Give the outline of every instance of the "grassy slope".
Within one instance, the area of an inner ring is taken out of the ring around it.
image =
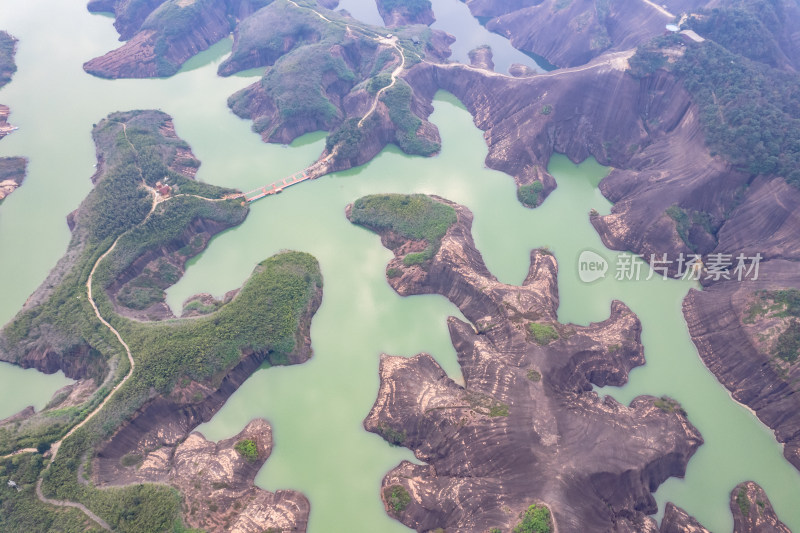
[[[85,284],[93,264],[121,234],[116,251],[102,263],[94,279],[94,297],[104,317],[111,321],[130,345],[137,367],[129,381],[93,419],[62,444],[57,460],[45,474],[44,492],[52,497],[83,502],[120,531],[155,532],[179,526],[180,497],[174,488],[143,484],[122,489],[99,490],[77,482],[77,472],[85,454],[123,422],[155,392],[167,393],[181,376],[205,381],[237,364],[242,349],[269,351],[272,364],[284,364],[294,347],[297,328],[313,294],[322,286],[317,260],[307,254],[287,252],[262,262],[236,298],[212,315],[199,319],[153,324],[130,321],[115,315],[103,288],[144,251],[167,244],[198,216],[231,225],[242,222],[247,211],[236,199],[212,203],[199,198],[176,198],[157,207],[149,221],[143,223],[149,209],[149,198],[140,186],[142,178],[149,183],[171,173],[169,166],[183,141],[163,137],[160,130],[169,118],[161,112],[115,113],[95,127],[94,136],[105,165],[100,181],[80,208],[70,248],[74,259],[60,265],[64,272],[59,283],[40,304],[18,315],[2,332],[3,347],[23,353],[41,341],[59,348],[87,345],[102,365],[117,360],[119,379],[129,368],[120,345],[97,320],[87,300]],[[0,446],[6,449],[56,440],[98,403],[107,388],[100,391],[88,405],[55,412],[54,423],[33,434],[0,433]],[[0,508],[5,510],[4,520],[24,522],[22,513],[33,513],[46,522],[49,507],[41,505],[31,492],[9,495],[0,490]],[[171,180],[181,183],[181,190],[215,199],[228,191],[171,174]],[[79,531],[80,527],[64,521],[63,531]],[[14,458],[2,464],[0,472],[7,471]],[[120,125],[127,124],[127,137]]]

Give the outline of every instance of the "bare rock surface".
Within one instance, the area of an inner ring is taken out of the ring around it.
[[[754,482],[748,481],[736,486],[731,493],[730,506],[734,519],[734,533],[791,533],[789,528],[779,520],[766,494],[760,486]]]
[[[603,531],[627,524],[645,523],[657,507],[650,492],[670,476],[683,476],[687,462],[703,441],[676,403],[642,395],[626,407],[609,396],[602,399],[592,391],[592,385],[624,385],[630,369],[644,363],[639,320],[622,302],[613,302],[610,319],[584,327],[557,323],[557,297],[555,257],[541,251],[532,251],[530,272],[521,287],[502,284],[489,273],[473,243],[471,232],[472,214],[466,208],[453,204],[459,221],[449,229],[429,266],[403,266],[402,258],[414,245],[384,233],[381,240],[397,254],[389,266],[402,272],[388,281],[402,295],[431,293],[443,295],[457,305],[469,322],[450,317],[448,323],[466,386],[455,383],[427,353],[410,358],[381,356],[379,396],[364,424],[367,429],[412,450],[423,465],[403,462],[384,477],[383,489],[400,486],[410,494],[410,503],[402,512],[391,511],[396,518],[417,531],[429,531],[438,527],[458,531],[484,531],[494,527],[513,528],[519,513],[534,502],[549,505],[558,531]],[[541,326],[552,335],[546,339],[536,338],[528,327],[532,322]]]
[[[192,433],[172,451],[168,448],[161,448],[145,456],[138,467],[142,479],[169,483],[181,491],[183,498],[184,520],[191,527],[210,532],[260,533],[271,528],[278,531],[295,532],[306,532],[310,504],[302,493],[288,490],[273,493],[253,486],[254,478],[272,451],[272,430],[265,419],[252,420],[238,435],[216,443],[207,440],[198,432]],[[235,449],[236,445],[245,441],[252,442],[257,452],[257,457],[247,457]]]
[[[400,5],[396,2],[388,2],[385,0],[375,0],[379,12],[387,27],[391,27],[404,26],[414,24],[420,24],[429,25],[433,23],[435,19],[431,3],[428,1],[411,3],[415,6],[410,8],[408,5]]]

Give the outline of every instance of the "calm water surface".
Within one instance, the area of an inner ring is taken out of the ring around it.
[[[392,448],[360,427],[376,396],[380,352],[408,356],[428,350],[454,379],[461,378],[444,320],[459,310],[438,296],[398,297],[383,278],[390,255],[376,235],[347,223],[343,208],[361,195],[380,192],[421,192],[438,194],[468,206],[475,213],[474,238],[492,272],[507,283],[520,283],[527,272],[530,248],[548,245],[560,262],[560,320],[582,324],[607,318],[612,297],[625,301],[642,319],[647,365],[632,372],[629,386],[599,391],[626,402],[641,393],[672,396],[681,401],[706,441],[689,466],[686,480],[668,480],[657,493],[658,502],[674,501],[716,532],[732,529],[726,498],[736,482],[753,478],[765,488],[783,521],[800,531],[800,476],[783,458],[771,434],[746,410],[737,405],[700,362],[681,316],[680,303],[690,285],[672,281],[615,282],[613,275],[586,286],[576,276],[577,255],[589,247],[614,262],[617,253],[606,251],[587,219],[591,207],[606,214],[610,206],[595,187],[607,170],[590,161],[577,167],[562,157],[554,157],[550,167],[560,186],[538,210],[527,210],[517,203],[511,178],[482,167],[487,147],[467,112],[451,96],[439,94],[432,120],[441,128],[443,152],[434,159],[411,158],[390,147],[366,167],[317,180],[255,204],[245,224],[219,235],[169,292],[168,300],[175,310],[188,295],[203,291],[219,295],[242,284],[255,264],[284,247],[307,251],[319,258],[326,284],[323,303],[311,326],[315,357],[307,364],[256,372],[202,431],[211,439],[234,435],[254,416],[266,417],[274,426],[275,450],[256,482],[266,489],[301,489],[312,501],[311,531],[408,531],[384,514],[378,492],[381,476],[402,459],[413,459],[406,449]],[[81,63],[118,45],[110,19],[86,14],[83,0],[10,0],[0,6],[0,25],[21,39],[16,79],[0,92],[0,101],[12,107],[12,122],[21,128],[0,143],[0,155],[24,155],[32,161],[26,183],[0,207],[0,270],[6,279],[0,301],[0,324],[13,316],[66,249],[69,234],[63,219],[88,193],[94,160],[91,126],[112,111],[156,107],[174,116],[177,129],[203,163],[198,179],[247,190],[285,176],[313,161],[323,149],[323,134],[312,134],[287,147],[265,145],[225,105],[227,96],[255,80],[246,76],[218,79],[215,67],[231,47],[228,40],[191,61],[181,73],[167,80],[98,80],[82,73]],[[65,379],[11,368],[0,365],[0,405],[14,411],[10,399],[42,406]],[[25,384],[13,392],[9,383]]]

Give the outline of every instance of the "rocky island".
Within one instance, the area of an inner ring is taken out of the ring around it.
[[[26,173],[27,159],[19,157],[0,157],[0,203],[22,184]],[[11,79],[16,70],[14,58],[16,50],[17,40],[5,31],[0,31],[0,88],[6,85]],[[0,104],[0,140],[4,137],[16,129],[16,128],[7,122],[10,111],[8,106]]]
[[[48,452],[51,463],[35,462],[24,465],[32,482],[16,495],[6,520],[15,525],[29,506],[42,524],[59,514],[43,503],[75,502],[98,526],[126,531],[160,531],[176,521],[201,525],[206,531],[226,531],[235,523],[240,531],[261,531],[271,527],[305,529],[309,503],[298,493],[271,494],[252,488],[253,476],[271,451],[271,433],[267,422],[253,423],[233,442],[210,445],[190,431],[213,415],[250,374],[263,365],[301,364],[311,356],[308,328],[321,299],[321,276],[315,259],[307,254],[287,251],[261,262],[237,296],[210,309],[208,316],[167,322],[163,289],[180,279],[186,260],[202,250],[212,235],[244,221],[248,211],[237,192],[193,181],[193,171],[199,164],[186,143],[176,136],[170,117],[156,110],[116,113],[97,124],[93,132],[99,158],[94,190],[70,217],[72,239],[68,251],[17,317],[0,331],[0,358],[49,373],[60,370],[78,382],[57,394],[44,410],[0,422],[0,454],[30,447]],[[192,491],[198,461],[216,465],[217,479],[206,479],[218,503],[196,512],[199,493]],[[19,461],[5,457],[4,481],[20,468]]]

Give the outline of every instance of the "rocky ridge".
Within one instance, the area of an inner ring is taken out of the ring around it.
[[[625,72],[624,55],[606,54],[588,66],[520,79],[515,79],[452,65],[418,65],[406,77],[419,95],[430,97],[441,87],[457,95],[475,118],[476,125],[484,131],[489,150],[486,165],[512,175],[519,186],[541,181],[540,203],[557,184],[545,170],[552,152],[563,153],[576,162],[591,156],[613,169],[600,185],[601,192],[615,204],[610,215],[590,217],[608,248],[634,251],[646,259],[666,253],[670,258],[696,253],[763,255],[761,283],[739,287],[738,282],[723,280],[701,293],[690,293],[683,308],[701,357],[737,400],[751,407],[785,445],[785,456],[797,466],[798,402],[791,368],[788,375],[773,369],[775,361],[750,342],[740,342],[735,321],[722,330],[719,321],[741,316],[742,308],[733,309],[722,318],[719,310],[731,308],[724,299],[738,290],[751,292],[762,288],[798,287],[799,282],[794,264],[799,257],[797,209],[800,205],[800,192],[779,177],[753,176],[708,153],[696,107],[677,76],[662,70],[638,79]],[[669,213],[676,209],[692,220],[700,213],[710,224],[692,223],[681,236],[675,219]]]
[[[624,304],[614,301],[609,320],[585,327],[559,324],[556,319],[557,295],[555,258],[541,251],[532,251],[530,272],[521,288],[502,284],[489,273],[473,243],[470,231],[472,216],[467,209],[453,204],[459,221],[449,229],[429,266],[404,266],[401,258],[413,247],[382,233],[382,241],[397,253],[389,266],[402,272],[387,279],[401,295],[431,293],[444,295],[460,308],[469,323],[450,317],[448,323],[465,382],[464,388],[448,377],[431,356],[423,353],[410,359],[382,355],[378,399],[364,423],[366,428],[414,451],[424,466],[403,462],[384,478],[383,488],[401,487],[411,496],[408,507],[393,514],[407,526],[423,532],[439,527],[461,531],[481,531],[493,527],[512,527],[518,513],[536,501],[549,505],[559,531],[607,530],[630,521],[651,521],[646,515],[656,511],[650,491],[671,475],[681,475],[702,439],[673,402],[640,396],[628,406],[592,393],[592,385],[623,385],[631,368],[643,364],[639,322]],[[553,331],[556,339],[538,344],[531,330],[531,322]]]
[[[608,51],[627,50],[663,33],[665,24],[672,22],[675,16],[658,5],[638,0],[627,0],[620,2],[610,2],[599,0],[575,0],[566,2],[559,0],[521,0],[510,2],[499,2],[492,0],[467,0],[467,4],[473,14],[485,23],[487,29],[507,37],[515,48],[542,56],[550,63],[559,67],[571,67],[585,64]]]
[[[429,0],[419,0],[411,2],[399,2],[396,0],[375,0],[379,12],[387,27],[393,27],[404,26],[414,24],[420,24],[429,25],[433,23],[435,19],[431,4]]]
[[[748,481],[736,486],[731,493],[730,506],[734,519],[734,533],[790,533],[789,529],[778,519],[770,502],[762,488],[754,482]]]

